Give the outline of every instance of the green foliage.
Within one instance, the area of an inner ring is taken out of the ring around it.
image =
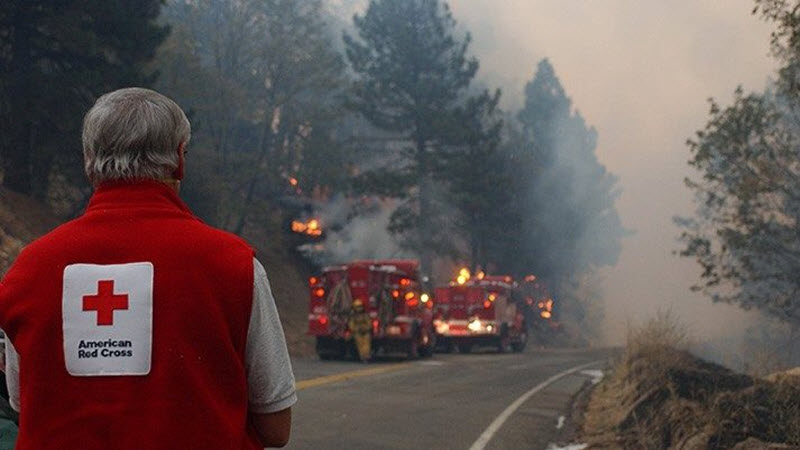
[[[213,156],[211,173],[220,189],[216,192],[217,202],[224,205],[214,223],[239,233],[246,227],[251,210],[268,208],[267,203],[291,191],[287,180],[294,177],[305,192],[327,192],[333,186],[340,188],[349,169],[344,147],[338,141],[342,119],[338,94],[343,82],[343,64],[334,46],[318,0],[249,0],[238,2],[222,0],[171,1],[165,11],[165,18],[175,30],[160,54],[158,66],[162,74],[159,87],[166,93],[174,96],[191,112],[195,131],[192,141]]]
[[[515,237],[514,258],[506,258],[509,271],[522,274],[531,271],[549,281],[555,288],[598,266],[615,264],[621,249],[621,239],[627,232],[622,226],[614,204],[619,192],[616,186],[617,178],[598,162],[595,152],[597,132],[589,127],[578,112],[573,112],[571,103],[548,61],[542,60],[533,79],[527,84],[525,105],[517,116],[521,128],[510,141],[516,191],[520,198],[519,205],[520,227]]]
[[[797,150],[800,136],[793,118],[795,108],[769,95],[745,94],[737,89],[733,105],[723,108],[712,100],[709,123],[688,144],[692,153],[690,164],[703,175],[699,180],[686,179],[686,184],[695,194],[697,209],[695,218],[677,220],[685,230],[681,237],[686,245],[680,254],[695,259],[702,268],[701,283],[692,288],[708,294],[713,300],[739,304],[746,309],[758,308],[782,320],[800,323],[800,304],[796,295],[800,286],[796,274],[800,268],[800,240],[797,233],[800,210],[800,167]]]
[[[349,99],[350,106],[380,131],[396,139],[396,146],[390,146],[382,165],[384,171],[408,175],[408,183],[395,184],[397,177],[389,176],[374,190],[393,193],[406,199],[393,216],[390,228],[394,233],[406,233],[404,241],[420,254],[423,270],[429,270],[433,251],[451,250],[453,245],[441,212],[445,206],[435,193],[443,186],[437,182],[448,154],[447,146],[457,141],[463,125],[459,123],[468,109],[463,108],[470,84],[478,68],[477,60],[466,56],[471,37],[458,38],[455,34],[456,24],[446,3],[436,0],[372,0],[364,16],[354,16],[358,38],[345,34],[346,54],[355,76]]]
[[[554,69],[546,58],[539,62],[535,76],[525,87],[525,103],[523,108],[516,116],[522,126],[524,139],[529,143],[535,145],[536,149],[533,154],[540,166],[550,166],[554,163],[560,139],[564,134],[560,132],[564,122],[569,120],[572,115],[572,105],[555,73]],[[595,141],[594,130],[579,130],[578,135],[582,138]]]
[[[443,124],[450,120],[452,111],[469,85],[478,68],[477,60],[465,56],[471,39],[468,34],[462,41],[453,36],[456,25],[447,5],[437,0],[372,0],[363,17],[355,15],[354,20],[359,39],[345,34],[346,54],[353,70],[359,76],[353,85],[352,106],[378,128],[399,133],[426,144],[441,137]]]
[[[142,70],[167,34],[169,28],[155,24],[161,4],[159,0],[127,1],[120,0],[56,1],[7,0],[0,3],[0,157],[3,163],[3,186],[19,192],[45,196],[52,172],[68,173],[77,180],[81,165],[79,146],[81,118],[97,96],[114,89],[134,85],[149,85],[154,78]]]
[[[459,109],[461,127],[457,136],[458,145],[448,153],[442,170],[448,182],[451,203],[459,213],[456,217],[456,228],[462,233],[469,250],[468,256],[474,270],[496,268],[509,244],[509,236],[519,224],[514,201],[512,161],[500,146],[502,138],[503,121],[498,106],[501,92],[497,91],[492,96],[487,92],[471,97],[463,108]]]
[[[800,52],[800,28],[799,3],[792,6],[787,1],[757,1],[756,10],[778,25],[773,35],[773,51],[783,64],[774,91],[761,94],[747,94],[737,88],[732,106],[724,107],[711,100],[709,123],[687,143],[693,156],[688,163],[702,175],[699,179],[687,179],[686,184],[695,194],[696,213],[694,217],[675,219],[684,229],[681,238],[685,245],[679,255],[695,259],[701,267],[701,282],[692,287],[717,301],[733,303],[746,309],[757,308],[776,318],[795,325],[800,323],[800,280],[796,275],[800,269],[800,237],[798,233],[800,214],[800,134],[796,119],[800,109],[800,92],[797,87]]]
[[[754,14],[760,14],[765,20],[775,23],[776,27],[771,36],[771,47],[773,55],[783,62],[779,71],[778,87],[785,92],[790,92],[800,88],[800,7],[798,1],[786,0],[755,0],[756,5],[753,11]]]

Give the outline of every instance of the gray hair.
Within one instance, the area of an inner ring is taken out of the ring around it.
[[[84,117],[82,138],[85,170],[90,181],[95,185],[105,181],[143,178],[156,180],[169,178],[179,165],[177,150],[181,143],[188,143],[191,131],[189,122],[181,108],[172,100],[154,91],[141,88],[125,88],[108,93],[100,97]]]

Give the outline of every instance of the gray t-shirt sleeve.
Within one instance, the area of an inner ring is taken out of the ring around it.
[[[5,372],[7,388],[9,393],[9,401],[10,405],[15,411],[20,412],[20,407],[19,402],[20,398],[19,387],[19,357],[15,349],[8,336],[5,336]]]
[[[254,287],[252,309],[247,337],[245,366],[246,366],[249,395],[249,412],[260,414],[276,412],[291,407],[297,400],[294,377],[283,331],[275,302],[264,267],[254,257]]]

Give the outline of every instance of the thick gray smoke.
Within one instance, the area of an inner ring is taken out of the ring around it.
[[[688,150],[683,143],[707,121],[707,98],[713,96],[726,105],[736,85],[743,85],[746,90],[761,90],[775,66],[768,53],[770,27],[751,15],[752,0],[694,0],[675,3],[628,0],[612,3],[579,2],[568,5],[558,0],[535,2],[524,0],[449,0],[455,18],[473,37],[471,49],[481,62],[479,76],[490,86],[503,87],[502,104],[507,111],[518,110],[523,101],[523,85],[529,80],[537,61],[547,55],[553,62],[567,91],[590,123],[598,127],[598,159],[620,178],[619,186],[624,190],[617,203],[623,223],[637,233],[624,239],[622,252],[616,266],[601,268],[596,275],[603,289],[605,343],[622,344],[628,324],[644,321],[660,310],[671,309],[687,324],[699,348],[716,348],[718,360],[731,363],[740,352],[738,344],[722,349],[721,343],[741,341],[746,336],[763,335],[757,330],[768,330],[756,313],[742,311],[733,306],[713,303],[688,289],[700,276],[695,263],[671,255],[681,245],[675,240],[680,231],[672,224],[672,216],[691,214],[691,194],[683,185],[684,176],[690,175]],[[363,11],[365,0],[330,0],[331,10],[337,12],[346,26],[354,13]],[[584,241],[588,247],[600,243],[587,231]]]
[[[753,1],[733,0],[722,3],[711,0],[685,1],[676,3],[625,1],[610,3],[542,1],[510,0],[502,2],[474,0],[450,0],[455,19],[472,33],[474,54],[481,60],[481,73],[491,84],[503,86],[505,107],[511,111],[521,105],[523,87],[539,58],[550,57],[574,103],[598,130],[598,159],[620,178],[621,194],[618,206],[623,223],[637,233],[625,239],[617,266],[601,269],[604,290],[606,343],[623,343],[628,323],[644,321],[660,309],[672,309],[689,327],[697,342],[717,342],[735,339],[734,334],[741,336],[758,316],[729,305],[715,304],[688,289],[700,275],[698,265],[671,255],[681,245],[675,240],[680,231],[671,223],[673,214],[691,214],[691,194],[683,185],[683,178],[690,174],[685,140],[707,121],[707,98],[712,95],[725,105],[739,83],[747,90],[761,90],[774,65],[768,56],[770,27],[751,15]]]

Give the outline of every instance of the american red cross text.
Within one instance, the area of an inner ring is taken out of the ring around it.
[[[100,280],[98,283],[98,293],[95,295],[89,295],[83,296],[83,311],[97,311],[97,325],[102,326],[113,325],[113,312],[116,310],[128,310],[128,294],[114,294],[114,280]]]

